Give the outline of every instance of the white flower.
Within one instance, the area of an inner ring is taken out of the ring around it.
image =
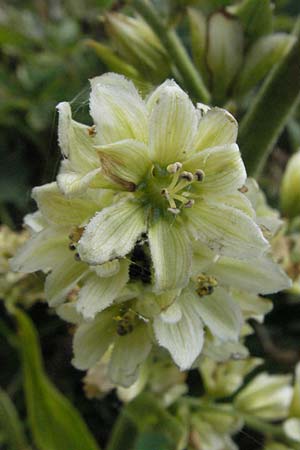
[[[102,264],[114,258],[123,257],[133,249],[137,240],[143,233],[147,234],[154,270],[156,291],[186,286],[190,277],[192,254],[192,240],[196,239],[219,254],[244,259],[259,257],[268,249],[268,243],[251,215],[251,205],[244,209],[239,190],[246,181],[245,169],[236,143],[237,127],[235,119],[224,110],[216,108],[210,109],[201,104],[196,109],[187,96],[174,81],[167,81],[157,88],[146,102],[142,100],[132,83],[120,75],[106,74],[91,81],[90,111],[95,124],[92,130],[71,120],[69,107],[65,103],[59,105],[60,117],[59,136],[63,153],[68,159],[64,161],[58,179],[58,184],[66,195],[78,194],[88,187],[108,187],[124,194],[119,201],[97,212],[87,225],[77,248],[82,259],[91,264]],[[84,163],[85,150],[88,158]]]

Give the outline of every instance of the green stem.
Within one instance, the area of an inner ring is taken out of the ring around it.
[[[297,37],[290,51],[279,64],[275,66],[264,83],[256,96],[254,96],[251,104],[240,125],[239,142],[244,161],[249,175],[258,177],[263,169],[269,154],[287,122],[291,114],[298,103],[300,90],[300,66],[299,62],[300,50],[300,24],[298,20],[293,34]]]
[[[134,444],[136,440],[138,432],[136,427],[134,423],[126,412],[125,407],[120,414],[113,428],[113,430],[106,450],[119,450],[130,449],[134,448]]]
[[[170,55],[172,61],[175,65],[177,70],[181,76],[187,88],[189,88],[191,93],[198,101],[202,101],[209,104],[210,98],[210,94],[205,85],[199,73],[195,67],[185,48],[174,30],[168,28],[160,18],[152,4],[146,0],[133,0],[133,3],[136,10],[146,21],[161,40]]]
[[[236,409],[231,405],[230,407],[227,405],[207,403],[201,403],[200,399],[189,397],[185,397],[186,401],[192,406],[198,410],[202,410],[208,412],[216,413],[220,414],[229,415],[236,418],[241,418],[248,427],[265,435],[276,439],[286,444],[291,446],[295,450],[300,450],[300,443],[288,437],[285,433],[283,427],[279,424],[275,425],[267,422],[256,417],[252,415],[244,413]]]

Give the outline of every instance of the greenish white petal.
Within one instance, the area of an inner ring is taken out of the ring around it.
[[[71,251],[66,250],[65,254],[61,258],[57,260],[55,265],[51,268],[53,269],[46,279],[45,286],[45,296],[50,306],[55,306],[64,301],[66,297],[77,284],[80,279],[88,272],[88,266],[84,263],[75,260],[74,255]]]
[[[80,255],[83,260],[91,264],[101,264],[119,257],[123,257],[131,251],[140,235],[146,231],[146,226],[143,208],[139,204],[129,201],[121,201],[111,206],[104,209],[95,215],[93,219],[87,225],[77,248]]]
[[[70,197],[82,194],[90,187],[108,187],[112,183],[107,180],[103,179],[103,175],[101,173],[101,169],[100,167],[86,173],[84,172],[77,172],[73,171],[70,164],[68,160],[64,160],[61,164],[59,172],[57,176],[57,183],[58,187],[63,194]]]
[[[300,418],[291,418],[287,420],[286,420],[283,425],[284,429],[285,432],[288,437],[295,440],[296,441],[300,442]]]
[[[65,102],[62,102],[57,105],[57,109],[59,113],[58,130],[58,138],[63,156],[67,157],[74,171],[85,172],[91,172],[99,166],[99,161],[94,146],[97,142],[90,127],[87,126],[72,120],[72,115],[69,103]]]
[[[160,316],[161,320],[165,322],[166,323],[177,323],[182,317],[182,310],[178,302],[174,301],[167,309],[161,312]]]
[[[101,144],[108,144],[125,139],[136,139],[143,142],[147,142],[148,138],[148,127],[146,107],[142,99],[139,95],[133,83],[121,75],[112,73],[108,73],[101,76],[91,79],[90,113],[94,121],[98,135],[98,142]]]
[[[237,138],[238,125],[236,120],[227,110],[215,107],[206,111],[202,109],[202,116],[200,119],[198,127],[193,144],[193,151],[198,152],[211,147],[223,146],[235,143]]]
[[[17,251],[15,255],[10,261],[11,268],[15,271],[30,273],[40,270],[46,271],[55,266],[55,265],[68,250],[68,242],[67,233],[65,229],[47,228],[35,234],[19,249]]]
[[[272,302],[268,299],[259,296],[250,292],[244,291],[246,290],[241,291],[237,291],[233,290],[232,293],[233,298],[238,304],[242,311],[244,318],[247,319],[253,318],[259,322],[262,323],[264,319],[264,316],[272,310],[273,306]]]
[[[78,369],[85,370],[95,365],[104,354],[116,336],[116,324],[113,319],[114,311],[109,309],[102,312],[92,321],[82,323],[78,328],[75,333],[73,341],[73,347],[74,357],[72,361],[73,365]]]
[[[163,166],[182,160],[190,149],[196,131],[197,123],[197,115],[194,107],[187,94],[172,80],[167,80],[155,90],[149,99],[147,105],[150,112],[149,127],[149,146],[150,158],[155,162]]]
[[[190,274],[192,253],[189,238],[183,226],[181,226],[175,221],[172,223],[166,220],[160,219],[150,226],[148,234],[150,248],[155,274],[155,289],[158,291],[183,287],[187,284]]]
[[[105,175],[113,181],[118,184],[126,190],[134,190],[135,186],[141,181],[150,170],[152,164],[148,156],[148,150],[146,145],[142,142],[131,139],[127,139],[117,142],[97,147],[98,154],[101,162],[102,169]]]
[[[138,324],[132,332],[124,336],[119,336],[116,338],[109,365],[109,375],[111,380],[115,383],[124,387],[128,387],[137,379],[139,367],[146,359],[151,350],[152,344],[146,324]]]
[[[203,325],[202,321],[195,311],[190,295],[186,294],[182,294],[179,301],[182,312],[182,317],[177,323],[167,323],[159,316],[155,317],[153,324],[155,335],[159,345],[167,349],[170,353],[175,363],[179,366],[181,370],[188,370],[200,353],[202,348],[204,339],[203,330]]]
[[[116,274],[110,277],[101,278],[95,274],[91,274],[88,279],[86,279],[84,284],[79,293],[76,309],[83,315],[85,319],[91,319],[95,317],[96,313],[100,312],[112,304],[127,282],[129,278],[129,262],[125,260],[121,263],[119,272]]]
[[[113,260],[108,262],[100,265],[92,266],[89,268],[93,271],[100,277],[111,277],[119,272],[120,268],[120,263],[119,259],[115,259]]]
[[[89,198],[73,198],[71,199],[63,195],[58,188],[56,182],[45,184],[45,185],[33,188],[32,196],[37,203],[39,209],[43,215],[49,222],[53,224],[66,226],[69,225],[80,225],[86,221],[89,218],[94,215],[98,208],[98,205]]]
[[[63,320],[69,323],[76,325],[80,324],[82,322],[82,318],[81,314],[79,314],[76,308],[76,302],[74,301],[69,301],[61,304],[55,309],[58,316]]]
[[[211,195],[223,195],[223,194],[236,192],[238,188],[242,187],[246,179],[246,172],[240,153],[238,146],[235,143],[207,149],[195,154],[185,162],[183,166],[184,170],[192,172],[192,173],[199,169],[204,172],[204,177],[203,181],[195,186],[199,192],[206,196]]]
[[[243,320],[240,308],[231,298],[227,292],[227,291],[221,288],[216,288],[212,294],[207,296],[199,297],[195,294],[193,299],[195,311],[198,313],[202,320],[214,336],[224,341],[237,341],[240,335]]]
[[[219,254],[242,259],[246,259],[259,256],[265,252],[269,247],[269,243],[264,237],[260,229],[252,219],[241,211],[230,206],[215,202],[202,201],[197,203],[188,211],[189,227],[195,239],[198,239],[212,250]]]
[[[235,287],[252,293],[267,294],[274,293],[291,287],[291,281],[280,266],[272,260],[269,255],[263,255],[258,258],[245,260],[239,260],[222,256],[215,264],[210,267],[210,273],[216,277],[223,285]]]

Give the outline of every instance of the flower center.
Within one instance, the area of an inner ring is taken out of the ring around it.
[[[163,169],[157,166],[152,169],[151,174],[145,183],[143,191],[146,195],[146,199],[151,203],[154,208],[158,208],[161,210],[166,210],[175,215],[176,215],[180,212],[181,208],[190,208],[194,205],[197,194],[192,193],[192,187],[194,183],[202,182],[204,178],[204,173],[201,169],[197,169],[194,173],[182,170],[182,164],[178,161],[167,166],[167,168]]]

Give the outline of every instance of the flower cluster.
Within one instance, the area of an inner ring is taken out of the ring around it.
[[[74,340],[74,365],[82,370],[92,367],[109,353],[108,373],[112,383],[129,386],[137,379],[139,366],[147,359],[152,347],[158,345],[168,350],[176,364],[183,370],[190,368],[202,353],[218,358],[240,357],[245,350],[239,338],[249,332],[244,321],[251,316],[261,320],[271,304],[257,295],[272,293],[290,286],[289,278],[272,259],[269,239],[278,226],[278,218],[261,206],[259,191],[254,182],[248,180],[236,141],[237,123],[233,116],[224,110],[200,104],[194,106],[185,92],[173,80],[168,80],[158,87],[145,101],[131,82],[117,74],[106,74],[91,80],[90,111],[93,121],[92,127],[73,121],[69,103],[59,103],[59,142],[63,158],[56,182],[34,188],[33,196],[38,206],[37,212],[25,218],[25,224],[31,231],[31,238],[11,261],[14,270],[26,272],[41,270],[46,273],[45,294],[50,306],[55,307],[60,316],[77,325]]]

